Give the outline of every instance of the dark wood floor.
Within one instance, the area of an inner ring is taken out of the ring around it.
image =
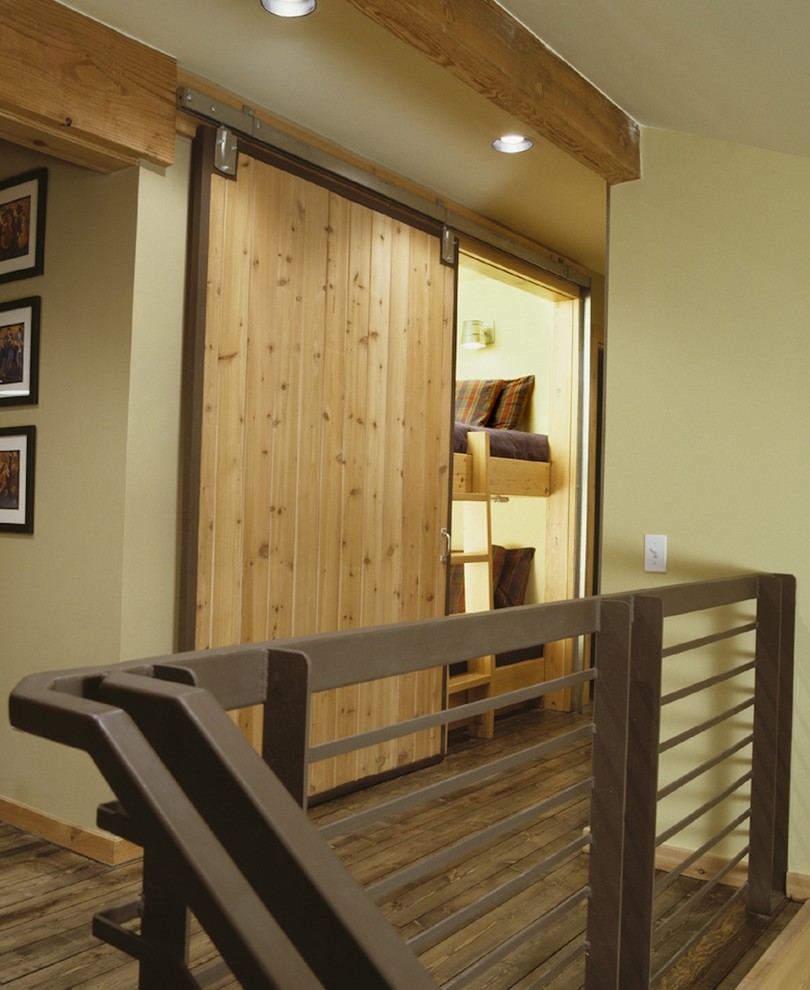
[[[137,897],[140,886],[140,862],[110,869],[0,824],[0,987],[15,990],[27,988],[113,990],[137,987],[137,965],[111,947],[97,941],[89,930],[93,912]],[[437,801],[381,828],[374,825],[332,844],[360,883],[369,884],[430,848],[464,834],[485,820],[589,773],[588,745],[583,741],[545,760],[541,771],[521,769],[475,788],[452,802]],[[585,800],[573,800],[549,818],[494,843],[485,851],[401,892],[380,908],[406,938],[453,912],[493,885],[498,874],[522,869],[581,832],[588,820]],[[580,852],[497,910],[427,950],[420,956],[440,986],[538,914],[584,882],[588,857]],[[730,911],[719,931],[706,937],[689,962],[671,969],[659,983],[660,990],[694,987],[698,990],[732,990],[799,908],[791,903],[771,922],[747,920],[742,911]],[[541,967],[579,936],[584,927],[584,907],[562,925],[485,973],[474,985],[481,990],[528,990]],[[565,716],[532,712],[499,720],[495,739],[487,742],[457,738],[445,763],[419,773],[432,779],[454,772],[520,745],[528,733],[555,733],[565,722]],[[413,786],[409,778],[401,778],[312,809],[312,819],[322,823],[384,795],[394,795]],[[682,943],[731,892],[719,886],[694,918],[669,935],[665,952]],[[697,891],[701,881],[682,879],[671,886],[656,906],[660,914],[670,910]],[[196,928],[192,941],[192,962],[201,965],[216,955],[203,933]],[[582,964],[575,964],[553,982],[553,990],[574,990],[582,985]],[[222,979],[217,990],[237,987],[235,980]]]

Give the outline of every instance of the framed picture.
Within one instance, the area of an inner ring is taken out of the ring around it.
[[[35,426],[0,428],[0,532],[33,533]]]
[[[0,283],[40,275],[44,272],[44,247],[47,169],[38,169],[0,182]]]
[[[0,405],[36,404],[38,400],[40,297],[33,297],[0,304]]]

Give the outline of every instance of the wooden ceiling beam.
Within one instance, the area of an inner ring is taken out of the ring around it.
[[[354,7],[441,66],[519,121],[569,154],[612,184],[640,178],[639,125],[492,0],[347,0]]]
[[[174,161],[176,68],[175,60],[51,0],[1,0],[0,11],[0,136],[71,162],[105,172],[132,166],[139,158],[165,167]]]

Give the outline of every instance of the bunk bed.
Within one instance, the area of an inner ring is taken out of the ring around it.
[[[453,492],[476,492],[476,477],[487,479],[487,495],[521,495],[547,497],[551,491],[551,462],[548,436],[521,431],[515,427],[522,422],[534,384],[534,375],[510,380],[463,380],[456,384],[455,419],[453,445]],[[474,454],[470,447],[469,434],[484,432],[489,437],[485,470],[480,466],[474,471]]]
[[[499,496],[521,495],[547,498],[551,492],[551,463],[548,437],[515,429],[523,420],[534,383],[533,376],[511,380],[466,380],[456,384],[456,420],[454,432],[453,500],[462,504],[462,549],[451,553],[449,612],[479,611],[523,604],[529,572],[535,552],[533,547],[506,548],[492,542],[490,502]],[[451,668],[447,688],[448,706],[503,693],[544,679],[543,649],[540,645],[516,653],[482,657]],[[493,711],[470,727],[474,734],[491,737],[494,731]]]

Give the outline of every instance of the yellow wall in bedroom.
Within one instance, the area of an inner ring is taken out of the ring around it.
[[[463,320],[474,319],[495,323],[495,344],[480,350],[471,350],[457,346],[457,380],[472,378],[515,378],[534,373],[536,380],[525,428],[531,432],[548,433],[553,304],[535,293],[497,279],[482,276],[479,268],[466,267],[463,254],[460,261],[457,322],[459,343]],[[544,549],[546,542],[546,500],[537,498],[511,497],[507,502],[493,502],[491,506],[493,541],[507,547],[535,546],[536,552],[526,594],[526,602],[544,601]]]

